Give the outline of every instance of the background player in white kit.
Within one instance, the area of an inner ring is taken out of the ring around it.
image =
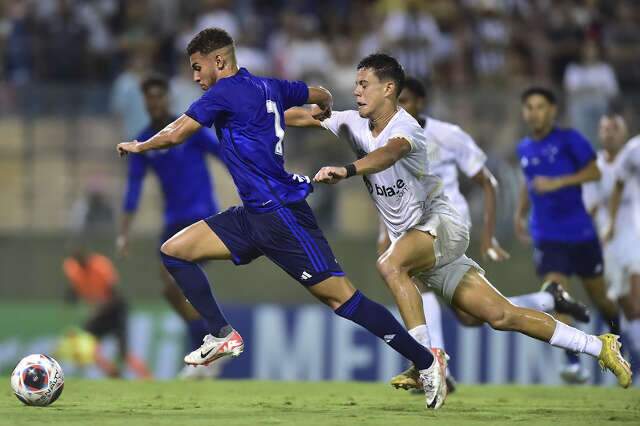
[[[444,195],[448,198],[449,203],[458,211],[468,226],[472,224],[469,206],[459,187],[459,170],[483,190],[484,198],[483,224],[481,242],[481,252],[485,260],[489,258],[495,261],[507,260],[510,256],[500,245],[495,235],[496,213],[498,182],[486,165],[487,156],[478,146],[470,135],[458,126],[454,124],[438,120],[422,114],[426,108],[427,96],[426,87],[417,78],[407,77],[398,102],[418,123],[424,130],[427,140],[435,142],[430,148],[429,162],[429,171],[442,179]],[[558,283],[545,283],[544,290],[508,298],[515,305],[550,313],[556,311],[574,316],[578,321],[589,322],[589,317],[585,306],[573,300]],[[442,327],[442,316],[439,302],[435,294],[427,288],[422,288],[423,306],[433,347],[445,349]],[[382,255],[388,248],[391,243],[385,225],[381,223],[378,244],[378,254]],[[458,318],[463,324],[471,326],[482,324],[475,319],[457,311]],[[448,374],[447,379],[450,392],[453,388],[455,380]],[[391,381],[402,387],[402,376],[398,376]]]
[[[631,372],[628,364],[621,356],[617,336],[609,334],[597,337],[558,322],[548,314],[513,305],[496,290],[484,277],[482,268],[465,255],[469,240],[468,228],[459,213],[446,202],[440,179],[426,172],[428,144],[424,132],[415,119],[398,106],[398,98],[405,79],[403,69],[394,58],[384,54],[373,54],[363,59],[358,66],[354,93],[359,111],[333,112],[330,118],[322,122],[315,120],[309,111],[296,109],[285,115],[287,125],[302,127],[323,127],[336,134],[343,128],[348,129],[361,159],[343,167],[324,167],[314,176],[314,181],[333,184],[355,175],[362,175],[379,212],[387,227],[392,243],[388,250],[377,260],[378,269],[393,294],[405,324],[415,338],[426,347],[432,347],[422,308],[420,295],[412,281],[412,276],[419,277],[423,283],[438,291],[456,308],[499,330],[517,331],[555,346],[598,357],[602,366],[613,371],[622,387],[631,385]]]
[[[600,234],[603,240],[604,274],[608,289],[608,297],[620,303],[623,314],[621,329],[632,355],[632,365],[637,369],[640,364],[640,286],[640,215],[640,175],[637,168],[640,163],[640,137],[636,136],[624,145],[627,137],[627,126],[622,116],[615,114],[602,116],[599,125],[599,137],[604,149],[598,152],[597,162],[602,174],[601,180],[583,186],[583,194],[585,205],[594,218]],[[613,216],[609,210],[610,204],[614,204]],[[615,221],[610,220],[615,216]]]

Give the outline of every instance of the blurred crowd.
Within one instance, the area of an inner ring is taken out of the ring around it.
[[[225,28],[236,39],[241,62],[256,73],[272,74],[283,77],[326,80],[339,89],[351,87],[353,65],[362,55],[377,50],[390,51],[400,58],[408,72],[446,87],[483,83],[510,84],[521,79],[547,80],[557,84],[566,83],[569,90],[580,91],[594,79],[605,78],[603,70],[592,69],[590,76],[580,75],[581,69],[608,63],[620,86],[638,86],[640,78],[640,3],[628,0],[302,0],[1,0],[0,5],[0,41],[3,81],[18,85],[36,80],[58,82],[113,82],[123,71],[151,69],[171,75],[179,74],[185,60],[185,47],[191,37],[203,28],[215,26]],[[601,89],[608,94],[615,89],[608,85]],[[567,73],[570,64],[573,68],[572,76]]]
[[[75,117],[84,113],[112,114],[120,119],[119,137],[129,139],[139,132],[148,122],[139,83],[150,72],[169,76],[174,113],[180,114],[201,92],[193,82],[185,50],[188,41],[203,27],[224,27],[236,40],[239,63],[254,73],[323,84],[333,91],[337,110],[350,107],[355,65],[365,54],[384,50],[399,58],[408,73],[429,83],[429,112],[434,116],[461,124],[489,154],[490,161],[513,161],[513,144],[522,134],[517,106],[518,92],[532,83],[549,85],[563,94],[563,120],[597,143],[597,118],[611,106],[626,114],[634,131],[640,104],[640,1],[627,0],[205,0],[0,0],[0,113],[26,111]],[[307,164],[315,158],[318,163],[334,157],[324,144],[314,143],[305,147],[305,157],[296,155],[296,147],[287,153],[290,161]]]

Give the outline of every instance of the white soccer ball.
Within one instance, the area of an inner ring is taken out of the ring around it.
[[[11,378],[11,386],[17,398],[26,405],[37,406],[47,406],[57,400],[62,392],[64,385],[64,374],[61,367],[55,359],[43,354],[33,354],[25,357],[20,361],[13,371]]]

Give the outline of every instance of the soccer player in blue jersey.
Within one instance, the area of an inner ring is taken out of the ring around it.
[[[182,145],[160,151],[136,154],[129,157],[128,164],[127,187],[124,195],[122,217],[116,245],[120,255],[127,255],[129,243],[129,233],[132,221],[137,210],[143,187],[144,178],[148,170],[153,171],[157,178],[164,197],[164,228],[160,238],[160,245],[182,229],[202,219],[217,213],[218,205],[214,195],[212,181],[206,162],[208,155],[219,156],[219,142],[211,129],[201,129],[188,138]],[[153,76],[143,81],[141,86],[151,123],[138,135],[137,140],[146,141],[175,119],[170,110],[168,95],[168,83],[163,77]],[[198,348],[204,337],[208,332],[204,321],[197,312],[186,300],[165,267],[161,265],[161,276],[164,283],[163,293],[166,299],[186,323],[190,342],[190,351]],[[181,375],[185,377],[206,377],[215,374],[215,369],[203,368],[185,368]]]
[[[618,306],[608,298],[603,277],[603,263],[601,247],[592,220],[583,203],[581,184],[600,179],[601,174],[596,163],[596,155],[591,145],[581,134],[574,130],[560,128],[555,125],[556,101],[554,94],[546,88],[531,87],[522,94],[523,116],[531,134],[519,142],[517,153],[526,181],[522,184],[514,221],[516,235],[521,241],[527,243],[532,239],[534,244],[534,259],[537,273],[546,282],[556,282],[567,288],[571,276],[576,275],[581,279],[587,293],[602,315],[611,325],[612,332],[618,334]],[[563,379],[573,382],[584,382],[588,377],[580,368],[577,356],[567,351],[569,364],[562,373]],[[531,205],[528,227],[525,221]]]
[[[161,246],[163,262],[187,298],[207,322],[209,332],[200,348],[185,356],[185,363],[197,365],[207,364],[223,356],[238,356],[243,350],[244,344],[240,334],[231,327],[214,299],[206,275],[197,263],[206,259],[231,260],[239,266],[265,255],[337,314],[358,324],[380,338],[416,365],[425,390],[427,407],[440,408],[446,395],[443,359],[435,360],[433,355],[412,337],[385,307],[370,300],[351,285],[334,256],[305,199],[312,190],[309,178],[285,172],[282,141],[284,134],[284,110],[307,103],[319,105],[320,111],[316,118],[323,119],[331,114],[332,96],[326,89],[308,86],[303,82],[257,77],[237,65],[233,40],[223,29],[209,28],[197,34],[187,48],[195,80],[205,92],[185,113],[145,142],[123,142],[117,148],[120,154],[139,153],[178,145],[202,128],[214,125],[221,144],[221,158],[227,166],[237,187],[243,204],[193,224],[175,235]]]

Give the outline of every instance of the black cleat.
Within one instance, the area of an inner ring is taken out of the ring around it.
[[[549,293],[553,296],[555,304],[555,311],[562,314],[568,314],[578,321],[588,323],[590,320],[590,315],[587,307],[583,304],[573,299],[565,289],[558,283],[550,281],[543,284],[541,290]]]

